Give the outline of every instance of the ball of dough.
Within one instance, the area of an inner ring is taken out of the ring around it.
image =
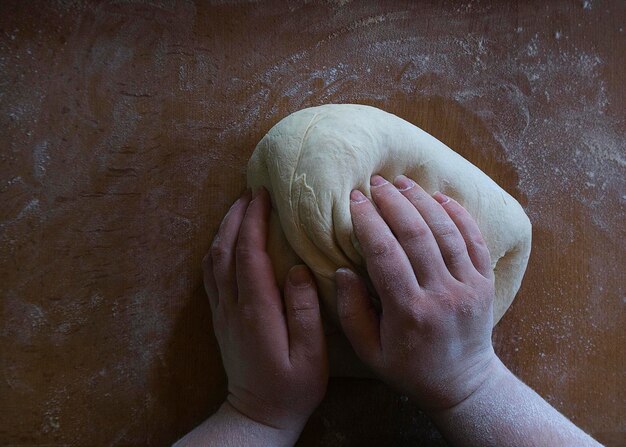
[[[520,285],[529,257],[531,245],[531,224],[519,203],[479,169],[432,136],[401,118],[373,107],[348,104],[330,104],[298,111],[285,118],[273,127],[258,144],[248,164],[248,184],[254,190],[263,185],[269,192],[272,200],[268,247],[278,279],[282,285],[289,267],[303,261],[313,271],[327,315],[337,322],[334,274],[339,267],[348,267],[362,274],[367,275],[358,244],[354,236],[349,207],[349,193],[357,187],[371,198],[369,180],[374,173],[391,180],[401,173],[412,178],[431,194],[438,190],[458,201],[476,220],[489,248],[495,280],[494,324],[499,320],[511,303]]]

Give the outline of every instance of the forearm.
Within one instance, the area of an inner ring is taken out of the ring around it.
[[[467,399],[452,409],[430,415],[451,445],[473,446],[598,446],[599,444],[551,406],[535,392],[518,379],[498,360],[492,375],[478,390]]]
[[[300,430],[284,430],[271,427],[252,420],[241,414],[226,401],[217,412],[181,439],[175,443],[174,447],[211,446],[227,447],[232,446],[262,446],[281,447],[294,445],[299,436]]]

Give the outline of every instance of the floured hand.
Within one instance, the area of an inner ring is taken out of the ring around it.
[[[383,379],[414,398],[431,417],[451,445],[468,446],[596,446],[600,445],[556,410],[512,374],[494,353],[491,342],[492,308],[494,293],[493,278],[488,251],[476,224],[468,212],[456,202],[439,193],[432,197],[411,180],[401,176],[395,180],[396,188],[378,175],[371,178],[373,203],[357,190],[352,192],[350,205],[354,229],[365,258],[368,272],[380,300],[382,312],[376,312],[362,280],[352,272],[343,269],[337,270],[338,296],[338,311],[343,329],[359,357]]]
[[[482,384],[496,360],[491,341],[494,288],[489,253],[476,223],[458,203],[439,193],[432,197],[413,181],[403,176],[397,178],[396,187],[378,175],[371,179],[372,203],[359,191],[352,191],[350,206],[355,233],[366,261],[368,273],[380,299],[382,311],[379,315],[372,306],[363,281],[352,272],[341,269],[335,274],[338,285],[338,311],[343,329],[360,358],[385,380],[416,399],[426,410],[452,407],[466,398]]]
[[[285,285],[283,298],[277,284],[266,248],[269,210],[269,196],[262,187],[252,200],[249,193],[240,198],[226,215],[203,263],[204,280],[212,311],[214,326],[228,380],[228,398],[218,412],[181,440],[178,445],[256,445],[279,446],[293,445],[310,415],[320,402],[325,393],[328,377],[326,349],[315,282],[308,269],[303,265],[292,267]]]

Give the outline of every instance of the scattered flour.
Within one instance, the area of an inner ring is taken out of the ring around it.
[[[58,0],[52,5],[60,18],[80,14],[84,19],[67,29],[51,20],[50,27],[26,31],[6,26],[0,39],[0,124],[7,139],[0,158],[2,173],[0,191],[5,197],[0,223],[1,264],[12,269],[37,264],[29,243],[76,260],[74,275],[83,279],[87,287],[44,306],[30,292],[33,282],[50,297],[67,290],[67,277],[48,265],[11,283],[11,294],[3,289],[5,311],[12,317],[4,321],[0,333],[20,346],[45,343],[60,356],[74,349],[97,362],[99,352],[84,352],[82,336],[91,325],[113,329],[116,343],[98,341],[110,363],[90,372],[60,364],[42,401],[43,413],[39,430],[50,435],[67,429],[61,413],[71,399],[88,389],[112,399],[111,383],[118,390],[150,390],[151,371],[167,363],[163,357],[182,299],[174,303],[171,297],[188,297],[200,279],[188,263],[207,236],[197,211],[207,204],[201,189],[216,188],[213,206],[227,207],[236,193],[207,178],[212,162],[229,168],[228,176],[244,178],[246,154],[254,148],[241,146],[241,139],[261,135],[286,114],[305,107],[332,102],[364,102],[386,109],[398,95],[411,99],[440,97],[459,105],[488,129],[518,176],[517,189],[527,197],[526,209],[536,229],[554,236],[555,250],[563,250],[584,238],[569,208],[583,210],[579,218],[593,222],[594,236],[620,248],[624,243],[623,211],[626,204],[624,122],[615,115],[614,87],[607,84],[608,55],[591,41],[576,40],[570,29],[560,27],[537,33],[544,26],[526,22],[500,21],[480,2],[465,2],[443,17],[424,6],[423,16],[429,19],[427,32],[410,26],[413,11],[398,10],[381,13],[378,7],[348,0],[330,1],[333,10],[312,19],[296,10],[303,6],[290,2],[296,22],[271,22],[276,38],[301,30],[297,42],[286,42],[287,54],[247,42],[249,52],[227,60],[223,47],[211,48],[211,38],[192,48],[193,32],[214,32],[194,27],[200,6],[187,2],[144,2],[130,21],[111,21],[129,2],[105,4],[93,10],[86,1]],[[576,379],[568,354],[575,348],[589,357],[602,347],[593,339],[576,334],[575,326],[581,317],[548,305],[536,311],[533,332],[506,341],[523,350],[525,338],[550,339],[557,349],[535,346],[541,374],[548,374],[563,385]],[[590,299],[580,311],[598,334],[620,321],[602,309],[601,300],[618,300],[623,307],[625,293],[605,290],[606,279],[621,274],[617,261],[586,263],[579,269]],[[32,395],[40,391],[23,380],[23,365],[10,365],[4,379],[11,391]],[[99,283],[113,284],[132,270],[141,288],[117,291],[114,297],[100,293]],[[119,442],[158,405],[149,392],[132,421],[118,432]],[[111,264],[107,233],[126,232],[130,245],[113,252],[116,262]],[[157,258],[146,257],[140,243],[153,235],[161,236],[163,251]],[[252,8],[245,20],[263,25],[272,19],[271,6]],[[183,173],[190,193],[182,197],[174,194],[168,180]],[[120,226],[118,216],[102,215],[102,209],[116,209],[123,198],[130,214]],[[60,41],[44,76],[33,61],[49,59],[48,40]],[[577,4],[586,18],[598,13],[598,3],[586,0]],[[80,210],[81,222],[68,226],[62,215]],[[94,250],[77,254],[67,242],[78,240]],[[114,177],[104,190],[94,190],[93,178]],[[65,373],[83,377],[67,387]],[[232,39],[255,39],[247,29]],[[565,291],[537,290],[547,298]],[[134,189],[140,175],[148,191]],[[50,240],[48,230],[62,235],[61,241]],[[154,29],[137,25],[142,21],[156,25]],[[172,29],[173,15],[182,25]],[[155,120],[164,124],[158,128],[148,124]],[[469,14],[475,27],[467,27]],[[161,148],[164,141],[176,147]],[[171,117],[187,114],[177,122]]]

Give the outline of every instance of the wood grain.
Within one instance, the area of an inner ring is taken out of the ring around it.
[[[522,203],[534,224],[533,252],[521,292],[493,334],[498,353],[512,370],[562,412],[608,446],[626,443],[624,419],[624,241],[626,90],[624,86],[626,5],[621,1],[447,2],[354,1],[298,2],[53,1],[10,1],[0,3],[0,328],[0,443],[4,445],[164,445],[172,442],[214,411],[224,398],[226,381],[210,323],[210,313],[201,282],[200,262],[225,211],[244,188],[246,163],[257,141],[281,118],[301,108],[326,103],[363,103],[392,112],[427,130],[485,171]],[[304,430],[301,446],[444,445],[442,438],[409,400],[376,381],[334,379],[325,400]]]

